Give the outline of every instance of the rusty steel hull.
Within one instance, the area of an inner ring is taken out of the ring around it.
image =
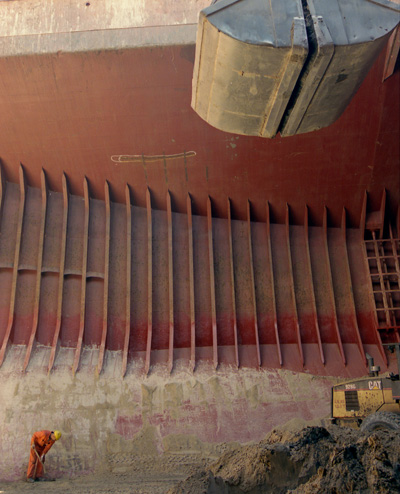
[[[384,50],[341,118],[330,127],[307,134],[267,139],[225,133],[209,126],[190,107],[195,49],[196,12],[207,0],[143,2],[101,2],[2,2],[4,33],[0,38],[0,426],[0,479],[17,480],[24,476],[30,437],[34,430],[58,428],[63,434],[46,462],[50,476],[61,477],[125,468],[141,470],[142,461],[154,473],[162,455],[175,473],[190,464],[190,456],[217,456],[233,442],[260,441],[274,427],[319,423],[330,414],[330,387],[340,379],[367,375],[367,352],[384,371],[396,371],[396,362],[384,345],[400,338],[400,292],[399,73],[393,61],[397,44]]]
[[[379,324],[377,314],[379,303],[373,297],[374,264],[369,269],[364,235],[371,224],[367,194],[363,203],[359,228],[349,228],[344,207],[340,228],[329,226],[328,208],[324,209],[323,226],[311,226],[309,208],[303,209],[303,225],[293,225],[291,209],[287,204],[284,224],[273,223],[269,201],[265,202],[266,222],[254,221],[251,202],[247,201],[247,217],[245,221],[233,219],[231,200],[225,203],[227,219],[215,218],[212,200],[208,197],[206,217],[193,214],[192,199],[187,197],[185,214],[173,212],[169,193],[165,197],[166,211],[155,210],[150,189],[146,190],[146,207],[131,205],[136,189],[125,186],[125,205],[111,201],[109,183],[105,182],[105,201],[92,198],[85,178],[83,197],[71,194],[67,177],[62,177],[62,193],[50,190],[44,170],[41,175],[41,190],[29,185],[23,166],[19,170],[19,185],[1,179],[0,266],[0,366],[13,344],[26,347],[22,370],[27,370],[37,345],[51,348],[47,368],[50,373],[59,363],[60,348],[68,348],[73,358],[71,369],[74,374],[81,368],[83,350],[87,347],[98,347],[97,372],[102,372],[106,351],[118,351],[122,354],[121,376],[125,376],[129,365],[135,362],[148,375],[153,364],[163,363],[170,374],[179,359],[193,372],[199,362],[210,361],[216,370],[219,366],[281,368],[323,375],[361,375],[366,372],[366,351],[386,369],[387,359],[381,339],[399,338],[400,318],[398,309],[387,310],[385,314],[395,325]],[[388,287],[392,307],[398,306],[400,291],[396,287],[400,276],[398,244],[390,224],[392,277],[393,290]],[[386,194],[383,192],[380,212],[383,229]],[[391,265],[387,255],[384,270]],[[383,246],[374,240],[377,250]]]
[[[399,71],[382,83],[385,60],[385,49],[342,117],[330,127],[304,135],[268,140],[225,133],[214,129],[197,116],[190,106],[194,51],[194,45],[89,52],[48,54],[0,58],[1,88],[0,154],[8,180],[17,181],[19,162],[25,164],[29,183],[38,188],[41,167],[46,170],[50,187],[60,192],[60,174],[66,172],[73,193],[83,195],[83,180],[86,175],[93,197],[104,200],[104,181],[109,180],[113,199],[123,203],[125,184],[135,185],[134,204],[145,207],[145,189],[150,187],[155,209],[165,209],[165,194],[170,189],[173,211],[185,213],[187,192],[192,194],[194,213],[206,216],[206,198],[212,197],[215,216],[226,217],[226,198],[231,197],[235,218],[246,219],[246,199],[252,200],[254,218],[265,222],[265,199],[270,200],[274,221],[284,223],[286,202],[291,205],[294,224],[302,224],[304,203],[308,203],[313,224],[322,224],[323,208],[328,206],[332,224],[339,227],[343,205],[348,210],[350,225],[356,226],[360,215],[364,191],[368,191],[372,202],[377,207],[384,187],[388,192],[388,206],[393,214],[399,199],[399,121]],[[131,161],[123,161],[123,156],[131,156]]]
[[[0,138],[2,177],[0,264],[0,359],[3,363],[10,345],[26,345],[25,370],[37,343],[51,348],[48,371],[56,364],[59,347],[71,348],[74,356],[71,366],[74,373],[80,369],[82,349],[91,345],[99,349],[97,368],[100,374],[106,351],[122,351],[121,375],[125,375],[130,362],[141,359],[146,374],[157,361],[165,362],[170,373],[177,358],[185,358],[192,371],[199,360],[210,360],[216,369],[221,363],[237,366],[278,367],[321,374],[357,376],[365,372],[365,352],[371,353],[381,365],[387,366],[365,252],[364,236],[377,228],[381,239],[390,223],[398,237],[399,173],[399,70],[382,82],[386,53],[382,53],[343,116],[330,127],[307,134],[269,140],[220,132],[207,124],[190,108],[194,45],[46,54],[0,58],[2,76]],[[387,329],[398,337],[397,324]]]

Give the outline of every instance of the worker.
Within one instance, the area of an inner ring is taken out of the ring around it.
[[[45,456],[52,446],[61,436],[61,432],[57,430],[53,431],[43,430],[34,433],[31,439],[31,445],[29,462],[27,474],[27,481],[30,482],[51,480],[43,476],[44,474],[44,470],[43,465],[45,461]]]

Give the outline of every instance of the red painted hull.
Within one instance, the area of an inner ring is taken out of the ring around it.
[[[292,207],[292,223],[302,224],[304,203],[309,204],[312,222],[321,225],[324,205],[328,207],[332,224],[339,226],[343,205],[348,210],[350,225],[358,226],[364,191],[368,190],[374,210],[378,205],[384,187],[388,192],[391,212],[399,202],[399,70],[382,84],[385,50],[381,55],[342,117],[330,127],[308,134],[285,138],[266,139],[233,135],[216,130],[203,121],[190,107],[194,46],[173,46],[99,52],[67,53],[0,58],[0,70],[2,74],[0,137],[0,153],[8,179],[16,183],[20,161],[26,166],[28,183],[38,187],[41,167],[46,170],[51,190],[61,191],[60,174],[65,170],[73,193],[83,195],[83,176],[88,178],[93,197],[104,199],[104,180],[110,181],[113,199],[123,203],[125,183],[131,184],[134,204],[145,207],[145,187],[151,188],[153,205],[157,209],[165,209],[166,190],[171,190],[174,211],[186,212],[186,193],[192,194],[194,214],[206,215],[206,197],[212,197],[214,216],[227,217],[226,198],[231,197],[234,217],[245,220],[247,199],[251,199],[254,218],[265,221],[265,200],[270,200],[274,222],[284,222],[286,201]],[[183,158],[140,161],[140,156],[171,155],[190,151],[197,154]],[[139,161],[131,163],[114,163],[110,157],[116,155],[138,155]]]
[[[194,46],[174,46],[98,52],[66,53],[0,58],[3,90],[1,94],[0,150],[3,163],[0,330],[3,361],[9,343],[27,345],[26,366],[35,342],[53,347],[49,368],[53,367],[58,345],[75,348],[74,371],[78,370],[82,348],[93,345],[100,347],[99,367],[101,371],[105,350],[121,350],[124,355],[123,374],[129,360],[143,351],[146,373],[152,363],[152,352],[166,350],[169,371],[174,365],[174,350],[189,349],[191,366],[199,359],[211,358],[215,366],[225,362],[240,365],[279,366],[325,374],[327,367],[340,374],[359,374],[365,363],[365,347],[372,344],[374,356],[385,365],[364,256],[363,237],[365,214],[379,210],[382,191],[386,189],[386,218],[392,223],[399,204],[399,71],[382,83],[384,51],[342,117],[331,127],[295,137],[268,139],[232,135],[218,131],[201,120],[190,107]]]

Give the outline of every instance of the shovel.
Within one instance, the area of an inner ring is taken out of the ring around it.
[[[41,460],[36,450],[36,449],[33,448],[37,457],[38,461],[39,462],[40,462],[43,468],[43,472],[45,475],[45,468],[44,464]],[[34,478],[36,478],[36,472],[38,463],[36,461],[35,469]]]
[[[45,468],[44,464],[41,460],[40,457],[37,452],[35,448],[34,450],[38,460],[41,464],[43,468],[43,474],[45,474]],[[49,478],[42,477],[42,481],[55,481],[55,479]],[[36,473],[37,465],[38,463],[36,462],[34,477],[35,479],[36,477]]]

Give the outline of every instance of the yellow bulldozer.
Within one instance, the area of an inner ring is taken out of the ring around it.
[[[396,352],[399,374],[391,373],[387,376],[379,376],[380,367],[375,365],[372,357],[367,354],[369,373],[368,377],[339,384],[332,387],[331,415],[333,423],[342,426],[348,426],[370,432],[380,429],[400,430],[400,343],[387,344],[389,351]]]

